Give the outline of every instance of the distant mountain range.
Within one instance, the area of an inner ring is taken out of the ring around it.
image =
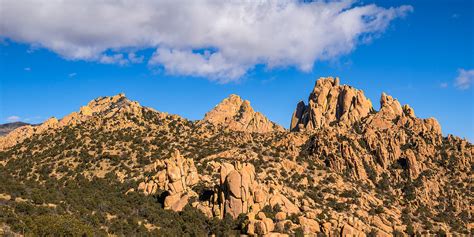
[[[0,124],[0,136],[3,136],[7,134],[17,128],[20,127],[28,125],[30,125],[29,123],[21,122],[14,122],[10,123]]]

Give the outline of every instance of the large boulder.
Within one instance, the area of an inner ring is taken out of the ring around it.
[[[319,223],[315,220],[307,218],[303,216],[299,216],[298,220],[304,232],[308,234],[312,234],[321,232]]]
[[[344,224],[341,230],[341,236],[361,237],[365,237],[367,235],[362,231],[357,229],[346,223],[347,224]]]
[[[223,217],[228,214],[235,218],[242,213],[247,213],[251,211],[257,211],[263,207],[267,199],[267,194],[258,184],[255,179],[255,169],[253,165],[247,163],[241,164],[237,162],[235,166],[228,163],[222,163],[220,170],[220,183],[219,194],[221,203],[217,203],[220,205],[220,213],[217,213],[218,216]]]

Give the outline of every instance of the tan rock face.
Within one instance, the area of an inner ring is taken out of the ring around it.
[[[222,163],[220,169],[220,180],[218,196],[213,199],[218,201],[214,204],[218,206],[216,216],[223,217],[228,214],[234,218],[238,217],[241,213],[250,213],[262,215],[264,213],[257,213],[267,205],[274,206],[279,205],[283,212],[279,216],[296,213],[299,213],[299,208],[283,195],[278,193],[274,194],[270,194],[267,186],[261,184],[256,181],[256,175],[254,165],[247,163],[242,163],[236,162],[236,164]],[[266,230],[271,231],[275,228],[267,223],[266,226]],[[257,223],[250,228],[256,228]]]
[[[402,106],[398,100],[382,92],[380,100],[380,111],[374,111],[369,100],[365,98],[362,91],[346,86],[339,85],[338,78],[322,78],[317,81],[314,89],[310,96],[308,106],[299,103],[292,119],[291,130],[296,131],[305,130],[315,133],[309,143],[308,152],[318,157],[326,157],[324,163],[333,170],[342,173],[349,173],[352,177],[363,180],[368,179],[367,167],[373,170],[372,174],[386,171],[391,165],[399,163],[408,171],[410,178],[416,179],[423,170],[423,161],[435,155],[436,147],[440,145],[442,136],[441,129],[437,121],[433,118],[425,119],[417,118],[413,109],[407,105]]]
[[[355,229],[355,228],[346,223],[342,228],[341,231],[341,236],[348,236],[361,237],[365,237],[366,235],[363,231]]]
[[[235,218],[240,214],[250,212],[252,208],[257,201],[264,201],[267,199],[261,196],[267,196],[263,193],[257,193],[263,190],[259,190],[257,182],[255,180],[255,169],[253,165],[247,163],[243,164],[237,163],[236,167],[228,163],[221,164],[220,180],[221,180],[220,200],[222,200],[221,207],[221,212],[219,215],[222,217],[228,214]]]
[[[231,130],[237,131],[241,131],[263,133],[277,131],[283,131],[285,129],[271,121],[262,114],[258,112],[255,112],[251,106],[249,101],[243,100],[238,95],[231,95],[225,99],[212,110],[207,113],[204,118],[203,121],[216,125],[221,125]]]
[[[171,209],[175,211],[181,211],[188,202],[189,197],[196,196],[196,193],[191,190],[191,187],[199,182],[199,177],[193,160],[184,158],[177,149],[171,157],[165,161],[166,168],[158,172],[151,180],[140,183],[137,190],[146,194],[144,195],[151,195],[156,193],[160,189],[168,192],[169,194],[164,201],[164,205],[165,209]]]
[[[312,234],[321,232],[320,227],[318,222],[314,220],[301,216],[298,219],[300,224],[302,227],[305,233]]]
[[[350,125],[368,115],[373,109],[371,101],[365,97],[362,91],[346,85],[340,85],[339,78],[327,77],[329,78],[320,78],[317,82],[309,98],[308,105],[305,105],[304,102],[299,102],[292,118],[290,128],[291,131],[308,130],[316,129],[322,127],[326,127],[335,123]]]

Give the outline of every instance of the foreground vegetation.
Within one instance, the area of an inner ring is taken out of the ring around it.
[[[135,192],[124,194],[129,188],[136,186],[134,182],[119,183],[114,175],[109,174],[104,178],[95,178],[88,180],[79,174],[73,179],[47,180],[43,183],[25,180],[19,180],[8,174],[4,168],[0,166],[0,193],[8,193],[12,196],[10,200],[2,200],[0,207],[0,222],[7,224],[13,232],[36,236],[46,236],[50,235],[59,236],[105,236],[109,233],[127,236],[145,236],[149,235],[168,236],[204,236],[212,233],[219,236],[239,233],[241,219],[234,220],[227,218],[222,220],[206,218],[203,213],[188,205],[183,212],[178,213],[163,209],[158,196],[145,196]]]

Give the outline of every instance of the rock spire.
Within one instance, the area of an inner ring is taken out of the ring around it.
[[[373,109],[371,101],[365,97],[363,91],[346,85],[340,85],[339,78],[328,77],[317,80],[314,88],[309,97],[308,105],[301,101],[298,103],[291,120],[290,130],[295,131],[305,130],[310,130],[335,124],[351,125],[355,122],[368,115]]]

